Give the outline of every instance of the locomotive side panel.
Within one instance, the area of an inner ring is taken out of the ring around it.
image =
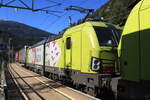
[[[36,54],[36,48],[31,48],[31,53],[30,51],[31,55],[31,57],[32,59],[31,58],[32,64],[35,64]]]
[[[140,43],[139,38],[139,8],[141,5],[141,3],[140,3],[135,7],[137,8],[134,8],[129,16],[129,17],[126,23],[122,36],[121,41],[119,45],[119,54],[121,57],[121,67],[123,78],[126,79],[134,81],[139,81],[139,65],[140,67],[139,60],[139,41]]]
[[[81,70],[82,67],[81,62],[85,60],[81,59],[81,54],[82,56],[81,50],[82,50],[81,46],[82,44],[81,40],[82,36],[81,38],[82,33],[81,30],[77,30],[79,31],[73,31],[72,33],[71,40],[72,38],[71,43],[72,44],[71,47],[72,51],[71,52],[71,60],[72,70]]]
[[[24,64],[25,63],[26,55],[26,49],[24,48],[20,50],[19,53],[19,62]]]
[[[34,48],[33,47],[33,51],[32,51],[35,55],[35,61],[34,61],[36,65],[43,65],[43,55],[44,49],[44,45],[39,45],[41,46],[38,46]],[[34,50],[34,49],[35,49],[36,50]]]
[[[119,80],[118,85],[118,100],[144,100],[149,99],[150,95],[150,88],[149,84],[150,80],[149,71],[150,70],[149,66],[150,46],[146,44],[150,42],[149,41],[150,35],[149,36],[150,30],[150,24],[149,20],[150,14],[150,1],[148,0],[141,0],[133,9],[130,14],[126,23],[122,37],[122,39],[120,43],[119,50],[122,50],[120,51],[119,51],[121,58],[122,77],[123,78]]]
[[[27,50],[27,58],[26,63],[28,64],[32,64],[32,60],[33,58],[32,54],[32,50],[33,49],[29,48]]]
[[[150,1],[148,0],[144,0],[144,1],[140,10],[140,44],[141,48],[140,46],[141,50],[141,80],[143,80],[150,81],[150,75],[149,70],[150,72],[150,66],[149,68],[150,64],[149,62],[150,52],[149,54],[150,50],[150,46],[148,44],[150,41],[150,21],[148,21],[150,16]]]
[[[55,75],[58,79],[58,75],[64,75],[63,71],[64,67],[64,46],[63,39],[61,38],[54,40],[46,43],[45,46],[45,71],[51,74],[51,77],[55,76],[52,74],[56,74]]]
[[[81,72],[86,73],[97,73],[93,71],[91,69],[92,60],[92,57],[98,58],[99,60],[99,54],[100,48],[95,32],[92,26],[90,25],[86,25],[88,26],[84,27],[82,33],[83,33],[82,36],[82,59],[83,59],[82,63]]]
[[[62,50],[63,52],[62,40],[61,39],[57,39],[57,40],[52,41],[45,44],[45,64],[46,66],[55,67],[61,67],[63,63],[62,59],[63,61],[63,54]]]

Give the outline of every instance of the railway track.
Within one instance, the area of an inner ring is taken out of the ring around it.
[[[41,82],[40,83],[37,79],[39,78],[36,78],[40,75],[33,76],[29,75],[29,76],[27,75],[29,74],[24,71],[20,70],[22,74],[23,73],[26,75],[20,75],[20,73],[16,71],[13,67],[15,66],[13,65],[11,65],[10,70],[12,74],[15,78],[20,88],[25,95],[24,95],[27,100],[46,100],[44,99],[51,100],[49,99],[54,100],[54,99],[57,100],[71,100],[71,99],[67,97],[62,94],[55,91],[51,88],[50,89],[46,86],[48,85],[46,85]],[[29,80],[29,78],[27,77],[34,77],[34,80]],[[47,94],[49,93],[49,94],[53,94],[49,96]]]
[[[9,68],[9,70],[14,79],[18,85],[22,94],[26,100],[100,100],[98,99],[93,97],[78,91],[55,82],[51,80],[37,74],[26,69],[15,64],[11,64]]]

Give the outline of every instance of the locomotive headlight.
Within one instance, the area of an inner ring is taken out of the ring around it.
[[[92,59],[91,70],[96,71],[100,70],[100,60],[97,58],[93,57]]]

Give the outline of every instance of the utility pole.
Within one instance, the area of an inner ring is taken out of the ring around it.
[[[11,62],[14,62],[14,48],[12,43],[11,55]]]
[[[10,65],[10,60],[11,56],[10,58],[11,53],[10,55],[11,49],[11,43],[10,43],[12,39],[13,38],[9,38],[8,42],[9,44],[8,43],[9,47],[8,55],[9,57],[9,67]]]
[[[69,25],[72,26],[72,19],[70,15],[69,18]]]

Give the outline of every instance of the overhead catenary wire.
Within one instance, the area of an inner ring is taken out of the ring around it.
[[[53,20],[51,24],[48,24],[48,26],[46,27],[46,30],[47,28],[51,28],[56,23],[61,20],[60,19],[62,19],[64,16],[66,16],[66,14],[68,14],[68,12],[65,12],[61,17],[59,17],[53,21]],[[77,6],[80,6],[84,4],[87,3],[88,0],[84,0],[78,4]],[[57,27],[59,27],[64,24],[59,24]],[[74,14],[72,14],[68,16],[73,16]],[[62,5],[63,5],[63,2],[62,2]],[[49,26],[50,25],[50,26]]]
[[[61,16],[50,22],[52,23],[48,24],[45,28],[47,28],[45,29],[50,28],[56,23],[60,20],[62,19],[60,18],[62,18],[69,12],[66,12]]]
[[[68,13],[66,12],[64,12],[64,14],[56,18],[55,20],[51,21],[51,23],[46,25],[44,28],[46,28],[46,29],[51,27],[63,17]],[[65,0],[64,1],[60,3],[62,4],[61,7],[65,1]],[[50,0],[48,0],[48,1],[49,1]],[[51,26],[50,27],[50,25],[51,25]]]
[[[27,10],[36,11],[37,12],[38,11],[42,11],[47,13],[48,12],[55,12],[50,10],[48,9],[50,8],[61,5],[62,4],[51,0],[48,0],[51,2],[55,4],[53,5],[40,8],[36,9],[38,8],[35,8],[35,4],[34,0],[31,0],[32,6],[29,6],[29,4],[22,0],[13,0],[9,1],[5,0],[0,0],[0,7],[14,8]],[[15,2],[16,2],[17,1],[21,4],[23,4],[18,6],[16,5],[11,4]],[[54,11],[56,12],[58,11]]]
[[[88,0],[84,0],[79,4],[76,6],[80,6],[86,3]],[[61,24],[56,27],[60,27],[64,24]],[[71,14],[70,17],[75,15],[76,14]],[[68,15],[68,17],[69,17],[69,16]]]
[[[62,4],[51,0],[45,0],[47,1],[58,4]]]
[[[65,15],[63,14],[62,16],[58,15],[54,16],[57,17],[55,20],[51,21],[51,24],[55,24],[57,21],[59,19]],[[41,25],[42,27],[45,22],[46,21],[50,18],[47,18],[50,16],[47,16],[43,21]],[[47,25],[43,27],[46,29],[47,29],[50,24],[46,24]],[[59,2],[62,4],[60,5],[58,6],[62,6],[65,1],[65,0],[63,2]],[[45,0],[48,1],[52,1],[50,0]]]
[[[130,11],[122,13],[119,14],[119,15],[111,17],[112,18],[104,18],[104,22],[105,21],[117,18],[123,16],[128,16],[130,13]],[[61,24],[59,24],[61,25],[56,27],[59,27],[63,25]],[[75,15],[73,14],[71,15],[69,16],[71,16]]]

